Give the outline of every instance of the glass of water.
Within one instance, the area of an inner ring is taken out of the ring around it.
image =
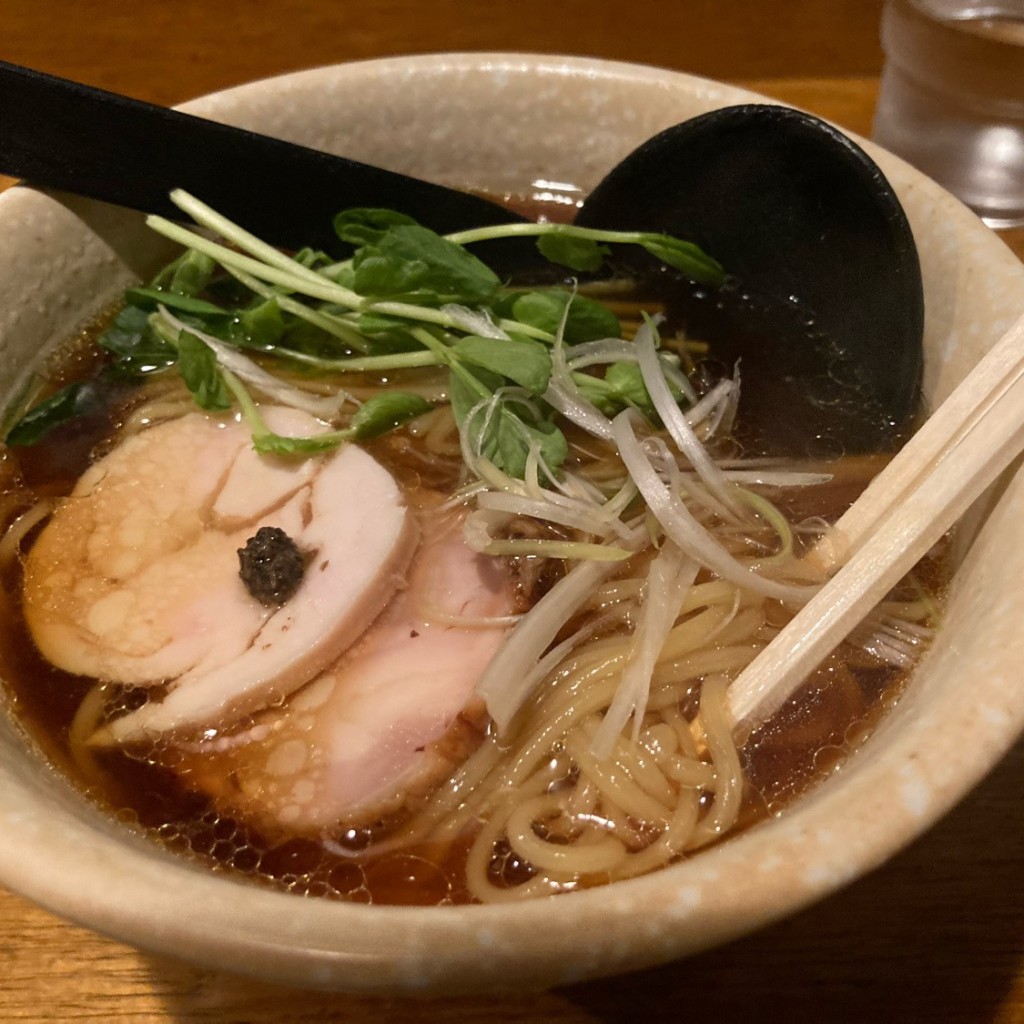
[[[882,19],[882,41],[886,56],[874,126],[874,137],[880,144],[908,160],[959,197],[995,229],[1024,226],[1024,0],[887,0]]]

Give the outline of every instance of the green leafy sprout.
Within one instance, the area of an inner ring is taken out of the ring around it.
[[[147,219],[153,230],[181,244],[185,250],[145,286],[128,289],[121,309],[98,341],[109,357],[100,374],[129,381],[176,370],[200,408],[216,413],[238,408],[251,429],[256,450],[273,455],[310,456],[348,442],[368,440],[397,428],[433,408],[428,400],[397,388],[383,391],[357,408],[344,426],[301,438],[277,436],[264,424],[253,390],[279,402],[294,385],[268,386],[275,367],[291,367],[290,379],[307,374],[381,373],[437,366],[448,371],[447,395],[466,447],[512,477],[522,478],[531,459],[539,459],[548,474],[556,474],[569,451],[551,396],[554,350],[620,339],[620,321],[607,307],[566,287],[510,288],[467,247],[479,242],[515,236],[533,236],[543,257],[575,274],[599,271],[614,245],[636,245],[702,284],[716,287],[725,279],[722,267],[693,244],[661,234],[594,230],[552,223],[514,223],[441,236],[393,210],[345,210],[333,221],[338,236],[355,248],[351,259],[338,262],[312,249],[289,255],[263,242],[180,189],[170,198],[204,230],[193,230],[158,216]],[[627,351],[598,374],[573,370],[569,381],[581,399],[607,416],[630,406],[657,420],[635,359]],[[92,385],[78,381],[33,406],[7,433],[8,445],[29,445],[91,408]],[[684,399],[684,382],[676,380],[672,394]]]

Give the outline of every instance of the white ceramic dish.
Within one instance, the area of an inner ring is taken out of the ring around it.
[[[897,708],[848,764],[784,815],[676,867],[630,882],[526,905],[419,909],[338,904],[263,891],[175,859],[97,812],[31,751],[10,719],[0,718],[0,882],[75,921],[149,950],[286,983],[363,991],[430,993],[544,986],[665,961],[725,941],[806,905],[877,865],[933,822],[990,769],[1024,726],[1024,688],[1019,685],[1024,586],[1024,547],[1016,540],[1024,509],[1024,476],[1007,480],[956,577],[946,627]],[[320,69],[241,87],[191,103],[193,111],[443,182],[500,192],[524,192],[537,178],[591,186],[629,149],[662,128],[713,107],[756,98],[737,89],[667,71],[575,58],[474,54],[402,58]],[[20,187],[0,197],[0,385],[9,393],[32,360],[113,298],[134,275],[153,269],[164,252],[133,215],[77,200],[61,201]],[[900,161],[871,149],[902,197],[920,246],[928,307],[926,391],[932,402],[941,398],[1024,308],[1024,266],[963,206]]]

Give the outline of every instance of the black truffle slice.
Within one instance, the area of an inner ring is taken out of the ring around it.
[[[281,528],[265,526],[260,528],[247,542],[244,548],[238,549],[240,576],[250,594],[262,603],[268,605],[281,605],[294,595],[302,580],[305,570],[305,561],[295,542]]]

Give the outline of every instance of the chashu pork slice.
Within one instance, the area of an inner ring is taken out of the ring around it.
[[[130,437],[88,470],[45,528],[26,559],[24,607],[31,634],[44,657],[68,672],[139,686],[166,684],[166,695],[111,723],[102,738],[121,742],[172,730],[223,727],[235,719],[280,699],[309,681],[362,634],[401,583],[416,544],[415,528],[397,483],[371,456],[353,445],[314,459],[290,460],[257,455],[244,423],[193,413]],[[240,577],[237,551],[262,526],[279,526],[295,541],[307,564],[296,594],[279,607],[267,607],[250,595]],[[292,409],[270,408],[263,411],[269,426],[281,434],[306,435],[325,428],[311,416]]]
[[[508,633],[508,617],[518,609],[518,593],[501,561],[474,553],[464,544],[461,513],[442,516],[426,511],[422,542],[410,568],[408,585],[360,640],[319,677],[279,706],[265,711],[243,732],[189,745],[183,761],[177,751],[173,763],[191,788],[206,792],[222,810],[258,824],[263,830],[314,833],[371,823],[410,804],[448,775],[482,739],[486,717],[482,704],[472,696],[475,684]]]

